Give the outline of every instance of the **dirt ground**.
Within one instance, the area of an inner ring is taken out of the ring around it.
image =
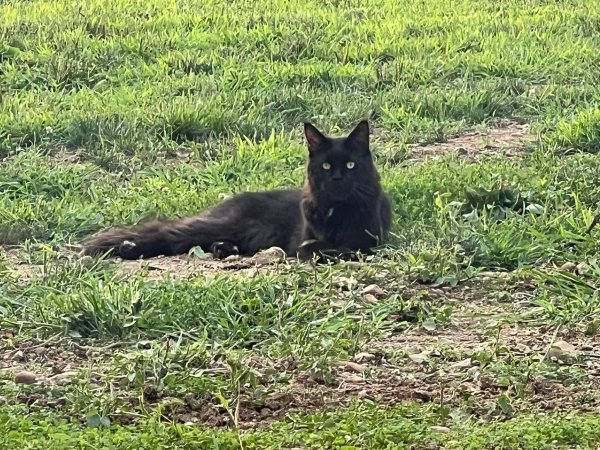
[[[292,412],[309,411],[350,404],[355,401],[374,401],[387,406],[404,401],[428,402],[460,409],[463,413],[477,416],[502,415],[497,398],[507,392],[512,399],[511,408],[526,411],[539,410],[592,411],[600,407],[600,357],[598,336],[587,336],[582,329],[562,328],[539,324],[511,323],[510,317],[525,317],[535,309],[527,304],[533,289],[526,283],[519,282],[505,286],[511,294],[511,301],[501,302],[487,298],[485,293],[496,288],[489,281],[476,280],[445,290],[416,285],[409,286],[403,295],[409,296],[418,291],[455,306],[450,323],[432,331],[408,324],[398,331],[369,342],[349,361],[330,361],[323,373],[302,366],[302,361],[292,359],[268,360],[253,356],[247,358],[243,363],[253,370],[265,387],[273,384],[272,373],[285,374],[288,382],[276,384],[264,398],[257,399],[252,390],[242,391],[238,397],[237,426],[243,428],[261,427]],[[10,345],[3,345],[0,350],[0,382],[10,383],[6,376],[25,370],[35,373],[40,389],[20,395],[19,400],[35,407],[50,408],[63,407],[66,400],[45,394],[45,390],[70,385],[82,379],[101,390],[113,354],[136,344],[124,342],[101,346],[86,346],[59,336],[45,341],[37,339],[16,340]],[[212,426],[233,426],[233,419],[230,413],[206,396],[161,391],[149,383],[143,391],[144,408],[153,409],[161,405],[164,417],[184,423],[199,422]],[[140,405],[138,396],[114,385],[111,390],[135,411]],[[126,423],[136,421],[135,413],[122,413],[111,420]],[[211,371],[227,373],[229,369],[222,362],[214,361]],[[332,308],[344,307],[335,299],[331,299]],[[568,352],[556,351],[556,346],[569,348]],[[9,343],[6,335],[2,342]]]
[[[444,142],[422,145],[417,144],[411,146],[407,161],[414,162],[435,159],[450,154],[455,154],[469,161],[474,161],[479,158],[489,155],[500,155],[507,158],[517,157],[529,151],[537,138],[530,131],[529,125],[505,119],[497,121],[492,127],[469,131],[453,137]]]

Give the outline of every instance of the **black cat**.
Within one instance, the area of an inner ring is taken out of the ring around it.
[[[196,245],[220,259],[233,254],[252,255],[261,250],[274,246],[282,248],[288,256],[297,256],[302,260],[334,254],[352,255],[356,252],[369,253],[373,247],[383,242],[387,236],[391,221],[391,205],[380,185],[380,178],[373,161],[369,146],[369,126],[367,121],[361,121],[347,138],[331,138],[324,135],[311,124],[304,124],[309,153],[305,182],[303,190],[281,190],[241,193],[206,211],[195,217],[171,220],[155,220],[127,228],[112,228],[90,238],[84,244],[84,255],[105,254],[130,259],[148,258],[157,256],[184,254]]]

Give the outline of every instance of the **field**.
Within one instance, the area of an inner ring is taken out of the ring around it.
[[[78,449],[453,448],[599,448],[600,432],[600,264],[597,259],[600,228],[586,235],[600,198],[600,3],[586,0],[393,0],[117,1],[9,0],[0,4],[0,448]],[[80,257],[77,246],[85,236],[109,226],[137,223],[151,216],[189,216],[237,192],[301,185],[307,153],[301,123],[308,120],[329,134],[345,134],[363,117],[371,120],[373,153],[394,206],[393,235],[388,245],[367,260],[329,265],[252,259],[218,262],[197,251],[181,257],[129,262]]]

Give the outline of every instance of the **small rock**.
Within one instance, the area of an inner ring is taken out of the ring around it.
[[[409,359],[413,362],[417,364],[422,364],[428,361],[428,357],[429,355],[425,353],[419,353],[417,354],[413,354],[409,355]]]
[[[422,349],[424,348],[415,344],[413,345],[408,345],[402,348],[406,354],[417,354],[425,352],[426,350]]]
[[[354,374],[344,373],[343,377],[345,382],[350,383],[361,383],[363,380],[364,379],[360,376]]]
[[[16,361],[23,361],[25,360],[25,356],[23,351],[19,350],[20,351],[16,351],[12,356],[12,359]]]
[[[432,432],[437,433],[446,433],[450,432],[450,429],[446,427],[440,426],[433,426],[430,428]]]
[[[260,410],[260,417],[262,418],[266,418],[271,416],[272,414],[272,412],[270,408],[265,407]]]
[[[26,371],[21,371],[15,375],[14,382],[17,384],[32,384],[36,382],[37,380],[37,375],[33,373]]]
[[[372,397],[368,392],[367,390],[362,390],[357,393],[357,395],[358,397],[364,399],[372,399]]]
[[[48,380],[52,382],[52,383],[61,384],[67,384],[71,382],[74,377],[78,375],[78,372],[74,371],[66,371],[61,373],[60,373],[49,378]]]
[[[271,248],[261,251],[254,255],[252,259],[257,264],[269,264],[278,263],[284,261],[286,257],[285,251],[278,247],[271,247]]]
[[[349,371],[358,372],[356,373],[361,373],[365,371],[367,367],[363,365],[354,362],[346,361],[339,361],[338,365]]]
[[[582,275],[586,273],[589,269],[589,267],[587,264],[583,263],[579,263],[576,267],[576,272],[578,275]]]
[[[360,293],[364,296],[370,294],[377,298],[377,299],[381,299],[387,297],[389,294],[383,289],[377,285],[375,284],[371,284],[363,289]]]
[[[556,341],[551,347],[548,352],[548,357],[552,358],[556,358],[560,360],[568,359],[577,357],[577,351],[575,347],[571,344],[565,341]]]
[[[472,362],[471,358],[468,358],[461,361],[455,363],[450,366],[453,369],[463,369],[468,368],[472,366]]]
[[[577,352],[575,347],[571,344],[565,341],[561,340],[562,341],[557,341],[551,346],[557,348],[558,348],[564,352],[571,353],[575,353]]]
[[[576,270],[577,266],[575,263],[571,262],[566,262],[559,268],[562,270],[570,272],[574,272]]]
[[[530,354],[532,351],[532,349],[528,346],[525,344],[521,343],[517,343],[515,347],[516,350],[522,353],[526,354]]]
[[[232,262],[239,261],[241,258],[241,256],[236,254],[232,255],[230,255],[223,259],[224,262]]]
[[[367,294],[363,296],[363,300],[367,303],[371,304],[375,304],[379,302],[378,301],[376,297],[374,295],[370,294]]]
[[[357,354],[356,354],[354,360],[358,363],[363,363],[371,361],[375,359],[375,355],[366,352],[362,352]]]

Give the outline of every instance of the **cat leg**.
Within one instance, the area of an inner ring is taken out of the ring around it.
[[[210,251],[216,259],[223,259],[233,255],[239,255],[239,247],[230,242],[226,241],[217,241],[212,243],[210,247]]]

